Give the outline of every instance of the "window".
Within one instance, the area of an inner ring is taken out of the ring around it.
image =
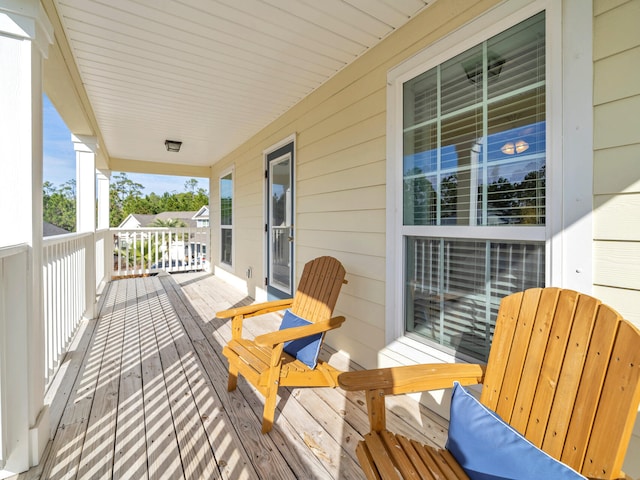
[[[220,178],[220,186],[219,190],[220,194],[220,258],[221,263],[230,267],[233,265],[233,171],[230,171]]]
[[[405,335],[448,352],[483,360],[487,359],[498,304],[503,296],[522,289],[545,285],[547,128],[545,12],[541,12],[501,32],[450,58],[397,81],[401,92],[402,126],[396,143],[402,145],[402,222],[399,228],[404,259],[402,300]]]

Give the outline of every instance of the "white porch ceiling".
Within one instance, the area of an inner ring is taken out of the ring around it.
[[[59,17],[98,125],[105,148],[111,158],[202,166],[211,165],[252,136],[433,2],[429,0],[54,0]],[[165,139],[183,141],[180,153],[168,153],[164,146]]]

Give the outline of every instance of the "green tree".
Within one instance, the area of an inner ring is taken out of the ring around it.
[[[110,225],[113,227],[118,226],[129,213],[140,213],[135,211],[136,203],[142,196],[143,185],[132,181],[125,173],[119,173],[113,177],[113,181],[110,184]]]
[[[43,183],[43,220],[47,222],[74,233],[76,226],[76,209],[75,186],[75,180],[73,179],[68,181],[56,188],[52,183],[48,181]]]
[[[191,178],[185,182],[184,187],[185,191],[190,193],[195,194],[195,193],[197,189],[198,183],[197,179],[193,178]]]
[[[176,228],[187,227],[187,224],[183,221],[179,219],[174,219],[170,218],[166,220],[161,219],[157,219],[152,222],[151,226],[156,227]]]

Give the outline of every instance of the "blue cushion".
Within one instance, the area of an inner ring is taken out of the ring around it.
[[[487,480],[510,479],[526,480],[553,479],[586,479],[581,475],[538,448],[505,422],[494,412],[483,405],[472,395],[456,382],[452,396],[449,435],[446,447],[453,455],[465,471],[471,480]]]
[[[318,357],[320,349],[323,334],[319,333],[306,337],[284,343],[284,351],[304,363],[312,369],[316,367]],[[289,310],[286,310],[279,330],[289,328],[310,325],[310,322],[296,315]]]

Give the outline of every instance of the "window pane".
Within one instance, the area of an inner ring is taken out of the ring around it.
[[[474,47],[442,64],[440,68],[441,74],[441,114],[445,116],[450,113],[459,111],[482,102],[483,96],[483,54],[482,45]]]
[[[232,265],[232,230],[229,228],[221,228],[221,262],[228,265]]]
[[[233,218],[232,214],[233,210],[233,173],[231,172],[220,178],[220,262],[232,266],[232,240],[233,236],[232,232]]]
[[[540,83],[545,84],[545,13],[540,13],[494,37],[486,41],[489,54],[504,61],[500,65],[500,72],[496,71],[495,80],[488,83],[488,95],[490,99],[494,98],[521,88],[526,88]]]
[[[545,225],[546,119],[545,64],[545,13],[541,13],[476,46],[403,84],[403,125],[404,225],[457,225],[462,226]]]
[[[459,353],[481,360],[487,359],[500,299],[506,295],[529,288],[544,286],[545,272],[545,242],[526,243],[435,238],[406,237],[406,277],[405,292],[406,296],[405,323],[406,331]]]
[[[439,174],[441,189],[441,225],[474,225],[476,214],[476,197],[478,166],[481,161],[482,113],[481,109],[474,110],[447,117],[441,121],[441,168]]]
[[[232,198],[233,186],[232,173],[230,173],[220,179],[220,199],[221,221],[221,225],[232,225]]]

